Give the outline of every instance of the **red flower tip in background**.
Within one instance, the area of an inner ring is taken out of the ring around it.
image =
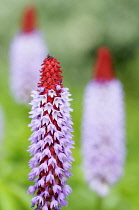
[[[112,56],[110,50],[106,47],[101,47],[100,49],[99,47],[97,54],[97,58],[94,71],[94,78],[97,80],[103,81],[107,81],[111,80],[115,78],[115,75],[112,62]]]
[[[61,74],[62,71],[59,69],[62,67],[58,65],[61,64],[57,61],[58,60],[52,57],[53,56],[48,55],[48,56],[44,61],[42,65],[42,69],[40,71],[41,75],[39,76],[41,77],[40,80],[39,87],[43,87],[44,89],[43,94],[46,93],[44,94],[48,93],[48,91],[52,89],[57,92],[59,90],[56,90],[56,86],[58,85],[62,85],[62,78],[63,76]]]
[[[29,6],[25,8],[22,20],[22,31],[26,33],[29,33],[35,30],[36,28],[36,11],[34,7],[33,6]]]

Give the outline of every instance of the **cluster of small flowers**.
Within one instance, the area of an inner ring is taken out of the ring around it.
[[[71,100],[69,97],[70,95],[67,88],[62,87],[61,81],[60,68],[56,59],[51,58],[53,57],[49,57],[44,60],[43,66],[41,72],[41,76],[39,86],[37,91],[33,91],[32,95],[33,99],[31,103],[32,107],[32,111],[30,112],[32,120],[29,126],[33,128],[32,129],[33,133],[29,140],[33,143],[29,147],[29,151],[34,157],[30,158],[29,165],[32,169],[29,175],[29,179],[34,180],[35,184],[34,186],[30,186],[27,193],[34,193],[38,194],[32,199],[32,207],[36,206],[36,210],[42,209],[43,210],[48,210],[53,209],[58,210],[63,206],[67,205],[66,197],[72,192],[70,186],[66,185],[66,178],[70,178],[71,174],[69,170],[67,170],[71,168],[71,163],[73,159],[71,155],[71,149],[73,148],[72,133],[72,123],[70,113],[71,110],[69,101]]]

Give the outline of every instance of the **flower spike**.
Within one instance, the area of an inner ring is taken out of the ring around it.
[[[115,77],[112,66],[112,62],[110,53],[107,48],[101,48],[98,52],[98,59],[97,64],[95,70],[95,77],[88,84],[85,90],[84,101],[84,105],[82,125],[82,146],[83,164],[83,168],[86,180],[91,189],[95,191],[99,196],[105,196],[109,193],[109,189],[111,185],[115,183],[119,180],[123,173],[123,167],[125,160],[125,132],[124,128],[125,122],[124,115],[124,111],[123,92],[121,82],[117,79]]]
[[[32,120],[29,126],[32,127],[33,134],[30,138],[31,144],[28,151],[34,156],[29,160],[29,165],[32,169],[29,175],[29,180],[34,180],[35,184],[34,186],[30,186],[27,193],[34,193],[36,194],[34,198],[32,198],[32,206],[39,210],[58,210],[62,207],[67,205],[67,197],[71,192],[71,188],[66,183],[66,178],[69,178],[71,175],[69,169],[71,169],[71,163],[73,159],[71,155],[71,150],[73,147],[72,134],[71,136],[72,128],[72,123],[70,113],[71,109],[69,103],[70,99],[69,98],[70,95],[67,88],[64,88],[62,84],[62,79],[60,66],[58,60],[49,55],[44,61],[41,68],[40,73],[40,80],[38,84],[38,89],[32,93],[33,99],[31,103],[32,107],[32,111],[30,112]]]
[[[36,13],[35,8],[30,6],[26,8],[24,13],[20,32],[15,36],[11,44],[10,51],[10,86],[12,94],[17,103],[21,103],[26,104],[31,101],[30,95],[32,90],[36,90],[38,81],[39,81],[39,73],[38,69],[40,69],[42,60],[47,56],[48,52],[48,48],[45,44],[44,40],[42,36],[41,31],[38,30],[36,26]]]

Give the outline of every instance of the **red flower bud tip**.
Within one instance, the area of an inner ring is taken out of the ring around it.
[[[112,57],[110,52],[108,48],[106,47],[102,47],[98,49],[97,56],[97,60],[95,65],[94,74],[94,78],[97,80],[103,81],[107,81],[111,80],[115,78],[115,75],[112,62]]]
[[[34,7],[32,6],[30,6],[26,8],[25,9],[22,20],[22,31],[25,33],[29,33],[35,30],[36,28],[36,11]]]
[[[62,84],[62,77],[59,62],[54,58],[48,55],[48,56],[43,62],[41,70],[40,81],[38,85],[39,87],[43,87],[44,88],[44,92],[42,93],[47,93],[48,91],[52,89],[57,92],[56,86],[59,85],[62,87],[63,87]]]

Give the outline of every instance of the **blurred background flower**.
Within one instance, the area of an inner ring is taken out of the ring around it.
[[[95,66],[94,74],[94,78],[90,80],[90,81],[85,89],[84,100],[83,114],[82,125],[82,143],[83,165],[83,169],[85,176],[85,178],[88,183],[90,188],[96,192],[100,196],[104,196],[108,195],[110,186],[115,183],[119,180],[123,173],[123,166],[125,158],[125,133],[124,129],[125,125],[124,118],[124,107],[122,86],[119,80],[115,76],[112,63],[112,58],[109,49],[105,47],[100,47],[97,53],[97,58]]]
[[[37,84],[39,80],[39,73],[38,69],[40,69],[41,63],[44,58],[47,57],[48,52],[48,48],[45,44],[40,31],[37,29],[36,22],[36,12],[34,7],[30,6],[25,9],[23,16],[21,28],[20,32],[16,35],[12,41],[10,49],[10,86],[12,93],[13,96],[18,103],[26,103],[30,102],[30,99],[31,91],[36,89],[37,88]]]
[[[9,88],[9,47],[12,39],[16,32],[20,30],[20,22],[19,20],[22,15],[24,8],[30,3],[34,3],[38,14],[39,23],[39,27],[44,33],[44,41],[48,43],[49,47],[51,53],[60,60],[62,66],[64,79],[64,86],[69,87],[73,99],[72,104],[73,111],[72,116],[74,124],[74,139],[76,144],[76,148],[73,152],[75,160],[72,171],[74,175],[69,181],[70,186],[72,186],[73,191],[71,195],[67,209],[78,210],[89,210],[95,208],[95,203],[96,195],[89,189],[84,180],[82,171],[80,167],[82,160],[80,153],[80,130],[82,111],[82,105],[83,91],[90,78],[92,66],[97,48],[102,45],[108,46],[111,50],[114,57],[114,63],[117,76],[122,83],[125,92],[126,114],[127,121],[126,125],[127,137],[127,146],[128,154],[125,167],[125,175],[111,191],[111,193],[104,199],[103,210],[137,210],[139,205],[139,189],[138,191],[139,181],[138,177],[139,171],[138,163],[139,155],[138,151],[139,145],[138,141],[139,131],[138,127],[139,121],[139,39],[139,35],[138,31],[139,19],[138,9],[139,5],[139,0],[134,0],[130,1],[120,0],[114,1],[108,0],[104,1],[100,0],[96,0],[92,1],[88,0],[67,0],[54,0],[50,1],[46,0],[33,1],[23,0],[18,1],[12,0],[0,1],[0,9],[1,7],[0,17],[0,102],[5,112],[5,136],[2,147],[2,154],[3,158],[0,164],[0,168],[1,172],[0,177],[4,184],[0,194],[1,206],[5,196],[5,201],[3,205],[0,209],[12,209],[16,210],[23,209],[30,209],[30,198],[26,195],[26,191],[30,183],[27,179],[27,175],[29,171],[27,164],[29,160],[29,156],[26,151],[29,144],[27,140],[30,136],[30,132],[26,125],[30,122],[27,111],[31,110],[23,105],[16,104],[11,95]],[[13,195],[15,191],[18,196],[11,196],[11,190]]]

